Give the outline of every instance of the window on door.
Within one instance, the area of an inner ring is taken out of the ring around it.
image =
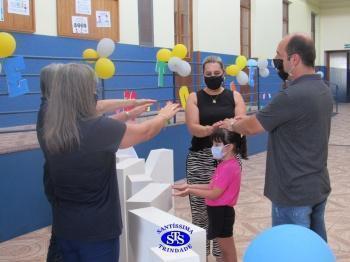
[[[140,45],[153,47],[154,45],[154,41],[153,20],[153,0],[138,0],[138,9],[139,31],[139,43]]]
[[[250,15],[251,17],[251,1],[249,0],[241,0],[240,3],[241,22],[240,25],[241,51],[241,55],[243,55],[247,57],[250,57],[251,51],[250,38],[251,38],[250,34],[251,30]]]
[[[283,31],[282,35],[283,37],[287,35],[289,32],[289,1],[285,0],[283,0]]]
[[[315,26],[316,22],[316,15],[315,13],[311,13],[311,36],[314,42],[316,41],[315,34],[316,36],[316,24]]]
[[[193,48],[192,31],[192,0],[175,0],[175,17],[174,15],[175,23],[175,44],[179,43],[183,44],[187,47],[188,51],[187,58],[191,58]]]

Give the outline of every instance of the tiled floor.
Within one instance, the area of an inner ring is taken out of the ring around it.
[[[326,211],[326,223],[330,245],[337,257],[337,261],[341,262],[350,261],[350,211],[349,207],[350,197],[350,133],[350,104],[340,106],[339,114],[334,117],[332,123],[332,131],[329,149],[329,159],[328,164],[330,172],[333,190],[329,199]],[[260,232],[270,226],[270,204],[268,200],[263,197],[263,188],[265,160],[265,152],[251,157],[244,164],[244,173],[239,203],[236,208],[236,212],[237,218],[234,230],[236,244],[239,257],[241,258],[246,248],[252,239]],[[25,261],[45,261],[45,259],[50,231],[48,227],[40,230],[14,239],[0,244],[0,262]],[[175,211],[178,216],[190,221],[191,217],[187,198],[177,198],[175,201]],[[209,261],[215,261],[211,257]]]

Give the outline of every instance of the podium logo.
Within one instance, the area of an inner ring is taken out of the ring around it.
[[[160,249],[166,252],[172,253],[176,253],[188,251],[188,250],[192,249],[192,246],[190,242],[191,238],[190,235],[192,235],[193,231],[190,227],[185,225],[181,224],[172,223],[172,224],[165,225],[157,230],[157,233],[162,236],[160,238],[161,242],[158,247]]]
[[[190,237],[186,232],[178,231],[171,231],[164,233],[161,238],[161,241],[165,244],[169,246],[181,246],[185,245],[190,241]]]

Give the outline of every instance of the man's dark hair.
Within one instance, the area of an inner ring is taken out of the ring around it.
[[[296,36],[292,36],[287,45],[286,50],[288,56],[290,56],[294,54],[298,54],[301,58],[303,64],[310,67],[314,67],[314,64],[316,56],[315,46],[313,40],[307,38],[307,37],[300,35],[294,35]]]

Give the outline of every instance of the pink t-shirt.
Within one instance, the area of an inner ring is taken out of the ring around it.
[[[241,177],[241,172],[240,165],[237,159],[234,158],[223,161],[218,165],[212,178],[209,185],[209,189],[215,188],[219,188],[225,191],[215,200],[205,199],[206,205],[211,206],[234,206],[237,202],[239,194],[240,189]]]

